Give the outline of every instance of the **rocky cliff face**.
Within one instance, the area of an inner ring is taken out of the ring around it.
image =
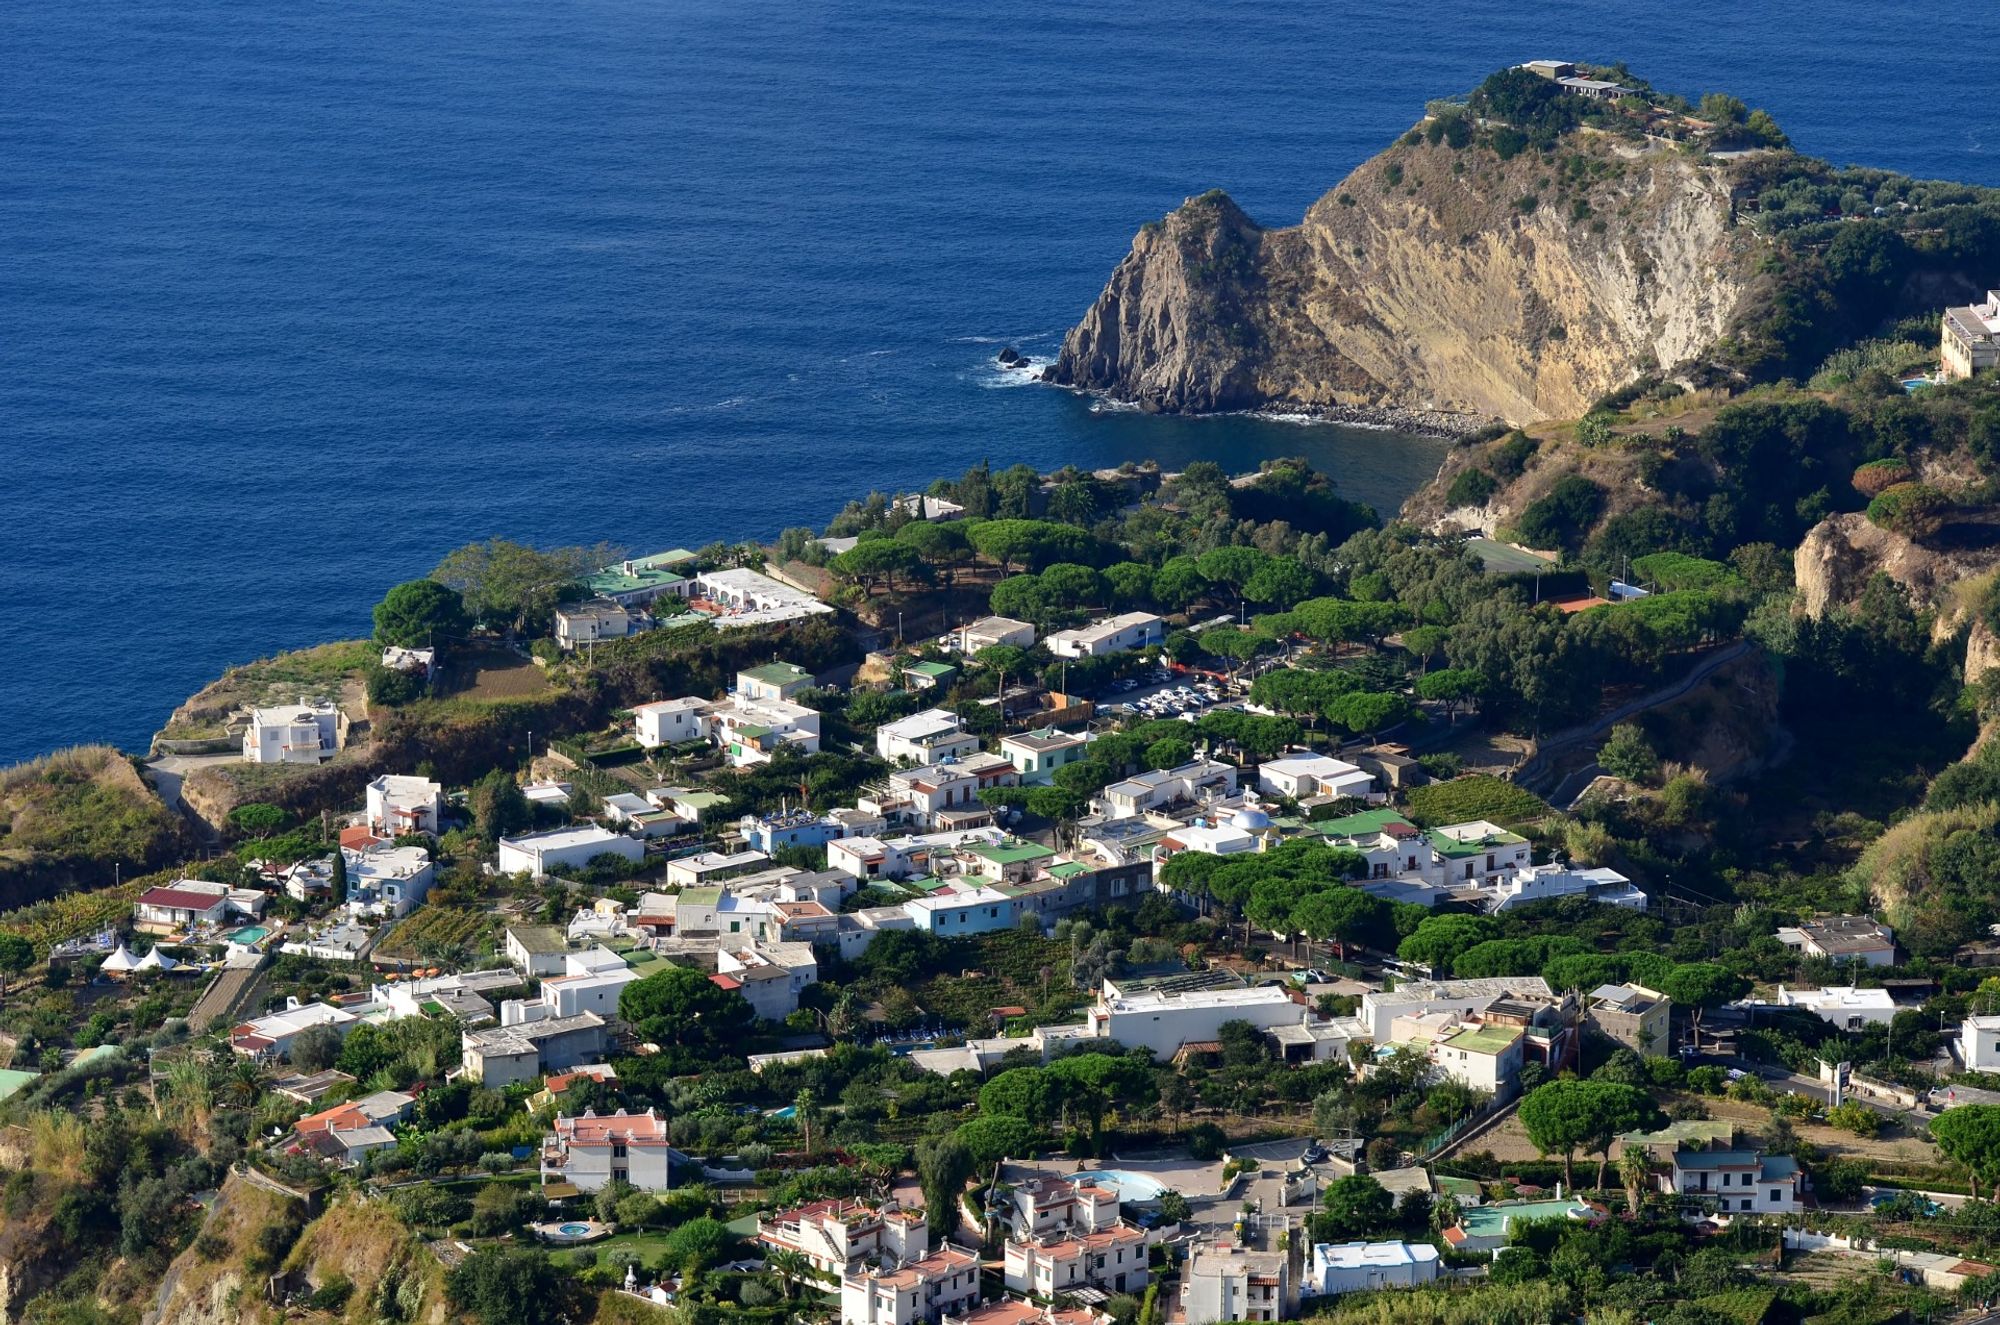
[[[1936,628],[1945,634],[1963,624],[1963,613],[1948,593],[1954,585],[2000,568],[2000,547],[1945,549],[1928,547],[1872,525],[1862,513],[1847,513],[1824,520],[1810,531],[1796,553],[1794,571],[1802,608],[1813,616],[1857,600],[1873,574],[1884,573],[1908,590],[1913,603],[1940,609]]]
[[[1565,139],[1552,157],[1528,150],[1504,162],[1491,149],[1404,141],[1362,166],[1312,207],[1299,227],[1263,230],[1220,192],[1197,197],[1142,231],[1083,320],[1068,336],[1051,379],[1166,412],[1266,407],[1425,409],[1524,422],[1580,415],[1598,397],[1653,369],[1669,370],[1699,355],[1724,334],[1754,285],[1755,240],[1733,224],[1727,170],[1662,146],[1642,148],[1581,132]]]

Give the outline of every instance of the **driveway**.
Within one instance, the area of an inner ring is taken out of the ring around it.
[[[177,812],[182,812],[181,787],[186,776],[198,768],[220,764],[241,762],[241,756],[233,753],[204,755],[166,755],[145,764],[147,775],[165,806]]]

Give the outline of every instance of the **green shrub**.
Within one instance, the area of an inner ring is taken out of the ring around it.
[[[1529,791],[1499,777],[1480,774],[1414,788],[1407,794],[1408,809],[1421,826],[1437,826],[1483,819],[1502,824],[1538,818],[1549,810],[1546,803]]]
[[[1446,499],[1450,507],[1482,506],[1500,487],[1499,482],[1482,469],[1468,468],[1455,476],[1447,490]]]
[[[1516,521],[1515,530],[1526,546],[1542,549],[1575,549],[1602,511],[1605,493],[1597,484],[1577,474],[1568,474],[1559,479],[1545,495],[1529,505]]]
[[[1934,536],[1940,529],[1953,504],[1950,498],[1932,485],[1914,482],[1906,482],[1889,487],[1870,502],[1866,514],[1870,522],[1883,529],[1916,540]]]

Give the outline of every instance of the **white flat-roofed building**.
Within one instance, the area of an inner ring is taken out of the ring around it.
[[[1203,757],[1173,769],[1149,771],[1106,786],[1091,803],[1095,812],[1108,819],[1129,818],[1179,803],[1221,799],[1233,796],[1237,790],[1237,769],[1232,765]]]
[[[965,731],[958,715],[947,710],[934,708],[925,710],[880,726],[875,733],[878,756],[891,763],[908,762],[921,765],[935,763],[942,759],[970,753],[979,749],[980,742],[977,736]]]
[[[1315,1245],[1305,1290],[1312,1294],[1326,1296],[1383,1289],[1416,1287],[1437,1280],[1442,1269],[1438,1248],[1427,1243],[1357,1242],[1339,1244],[1322,1243]]]
[[[1642,911],[1648,909],[1649,897],[1625,876],[1609,868],[1577,869],[1555,864],[1525,866],[1498,878],[1479,891],[1481,898],[1489,912],[1497,913],[1538,902],[1573,896],[1584,896],[1601,904]]]
[[[384,774],[370,782],[366,791],[365,820],[371,834],[385,838],[414,833],[440,835],[445,791],[440,784],[422,776]]]
[[[2000,1073],[2000,1016],[1975,1016],[1967,1017],[1962,1023],[1957,1047],[1965,1070],[1977,1072]]]
[[[802,755],[818,754],[820,747],[820,713],[808,707],[780,699],[749,699],[739,696],[715,702],[707,711],[713,737],[732,767],[749,767],[767,763],[782,746]]]
[[[1323,755],[1298,755],[1268,761],[1258,767],[1258,788],[1268,794],[1298,800],[1324,796],[1365,798],[1375,794],[1374,776],[1351,763]]]
[[[644,747],[650,749],[703,741],[710,738],[712,728],[707,715],[712,701],[689,697],[682,697],[637,705],[632,710],[636,740]]]
[[[666,883],[686,888],[714,884],[770,866],[770,856],[758,851],[743,851],[727,854],[709,851],[671,861],[667,867]]]
[[[596,856],[608,854],[636,863],[644,857],[644,846],[636,839],[590,823],[501,839],[498,844],[498,871],[504,874],[525,873],[539,878],[558,865],[582,869]]]
[[[234,1027],[229,1036],[232,1049],[238,1054],[259,1059],[283,1057],[288,1054],[296,1037],[310,1027],[327,1025],[343,1036],[362,1020],[356,1011],[321,1002],[301,1003],[296,997],[288,997],[287,1006],[283,1011],[248,1020]]]
[[[1841,1030],[1858,1030],[1870,1025],[1888,1025],[1897,1009],[1888,989],[1847,986],[1832,986],[1815,989],[1787,989],[1781,984],[1777,989],[1776,1006],[1802,1008],[1811,1011]]]
[[[254,708],[243,736],[243,757],[247,762],[317,764],[332,758],[339,751],[346,728],[344,717],[332,701],[303,698],[295,705]]]
[[[717,950],[717,974],[711,978],[718,984],[740,994],[764,1021],[781,1021],[798,1007],[803,990],[817,981],[817,963],[809,942],[755,942],[739,947],[723,947]]]
[[[1286,1252],[1253,1250],[1210,1242],[1193,1245],[1183,1273],[1182,1306],[1185,1325],[1211,1325],[1231,1321],[1276,1322],[1296,1315],[1300,1288]]]
[[[632,632],[633,619],[624,606],[611,598],[594,598],[581,603],[558,607],[554,614],[554,637],[562,649],[569,650],[598,642],[624,638]]]
[[[1087,757],[1090,738],[1088,733],[1070,733],[1050,727],[1038,730],[1002,736],[998,750],[1018,773],[1021,781],[1029,786],[1050,784],[1054,770]]]
[[[1439,1012],[1455,1013],[1469,1020],[1480,1015],[1500,1000],[1525,1000],[1548,1003],[1556,1001],[1546,981],[1538,976],[1498,977],[1442,981],[1411,980],[1401,983],[1394,989],[1364,993],[1357,1014],[1367,1027],[1369,1038],[1378,1043],[1390,1042],[1393,1023],[1399,1017]]]
[[[1963,379],[2000,365],[2000,291],[1988,291],[1984,302],[1968,306],[1946,308],[1941,325],[1940,364],[1941,375],[1949,379]]]
[[[1078,658],[1104,656],[1159,644],[1164,638],[1163,619],[1150,613],[1131,612],[1095,621],[1085,627],[1052,633],[1044,641],[1050,652],[1058,658]]]
[[[1841,915],[1816,917],[1793,927],[1781,927],[1775,932],[1779,941],[1798,950],[1805,956],[1835,962],[1857,962],[1870,967],[1890,966],[1895,963],[1894,931],[1871,917]]]
[[[1698,1150],[1678,1148],[1672,1158],[1670,1173],[1660,1180],[1668,1192],[1713,1198],[1719,1211],[1728,1214],[1797,1213],[1801,1207],[1798,1186],[1801,1172],[1796,1160],[1788,1155],[1767,1155],[1755,1149],[1720,1149]]]
[[[1214,1041],[1225,1023],[1242,1020],[1263,1031],[1303,1021],[1307,1009],[1293,1002],[1284,988],[1270,984],[1238,988],[1198,989],[1182,992],[1144,990],[1127,995],[1101,991],[1098,1002],[1085,1015],[1092,1036],[1114,1041],[1127,1049],[1145,1048],[1157,1059],[1171,1059],[1184,1044]]]
[[[959,628],[950,637],[955,648],[961,653],[974,654],[987,647],[1006,646],[1032,648],[1037,636],[1031,623],[998,616],[987,616]]]
[[[568,946],[563,932],[555,927],[539,925],[509,925],[503,931],[502,950],[509,961],[528,976],[539,977],[557,974],[564,971]]]
[[[1032,1178],[1015,1185],[1010,1197],[1012,1209],[1004,1214],[1016,1239],[1032,1239],[1053,1235],[1070,1228],[1094,1232],[1119,1225],[1122,1201],[1116,1187],[1088,1179],[1081,1180],[1054,1175]],[[998,1043],[1018,1048],[1028,1041],[1005,1040]]]
[[[741,628],[773,624],[833,613],[833,608],[802,591],[762,573],[746,568],[731,568],[700,573],[695,580],[695,594],[724,611],[712,620],[717,628]]]
[[[602,1061],[611,1042],[605,1017],[587,1012],[570,1018],[542,1019],[516,1025],[466,1031],[463,1038],[461,1074],[479,1085],[496,1089],[583,1064]]]
[[[429,852],[421,847],[382,843],[362,849],[342,848],[347,872],[347,909],[353,916],[401,917],[423,903],[433,883],[435,871]]]
[[[605,948],[566,953],[563,973],[543,977],[538,1000],[503,1003],[502,1024],[515,1025],[535,1020],[569,1018],[590,1011],[608,1019],[617,1015],[619,999],[625,986],[641,978],[621,957]]]

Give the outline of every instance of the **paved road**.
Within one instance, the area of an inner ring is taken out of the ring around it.
[[[240,762],[240,755],[231,753],[207,755],[165,755],[146,764],[147,774],[165,805],[178,812],[182,810],[180,795],[181,786],[187,774],[202,767],[225,763]]]
[[[1632,700],[1588,722],[1558,732],[1538,742],[1534,755],[1517,770],[1513,779],[1519,785],[1539,791],[1554,771],[1554,757],[1609,731],[1611,727],[1652,708],[1684,696],[1722,667],[1749,653],[1755,646],[1744,639],[1709,651],[1699,658],[1685,675],[1662,687]]]

